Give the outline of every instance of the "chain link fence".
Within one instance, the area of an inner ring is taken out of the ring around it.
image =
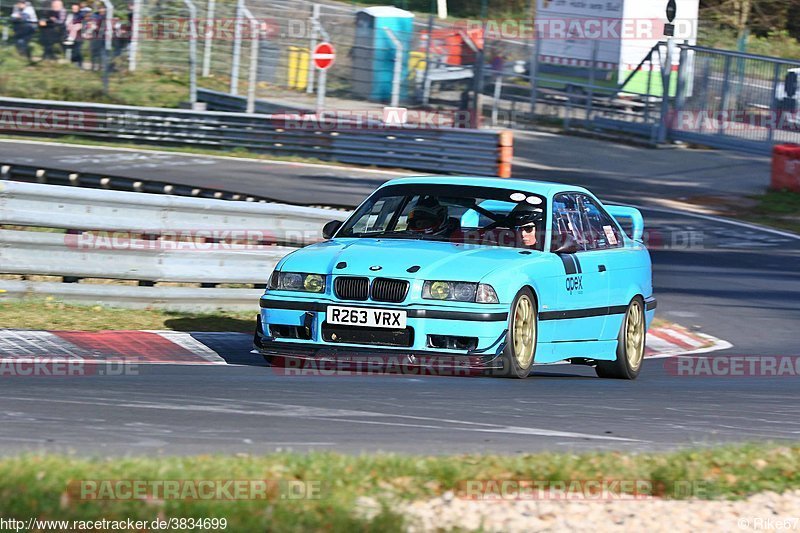
[[[286,103],[287,107],[314,108],[320,77],[312,62],[312,51],[317,44],[327,40],[337,49],[335,63],[326,74],[326,95],[330,99],[348,100],[337,107],[369,102],[390,103],[394,91],[401,104],[431,103],[454,108],[463,107],[464,93],[473,89],[474,67],[480,55],[480,42],[476,42],[476,32],[450,28],[393,8],[364,8],[342,3],[321,4],[302,0],[193,0],[197,9],[199,86],[227,87],[229,93],[243,95],[248,93],[250,80],[255,80],[255,97]],[[136,67],[181,73],[188,73],[190,29],[186,0],[142,0],[139,45],[135,47]]]
[[[768,151],[774,143],[800,143],[800,115],[798,115],[797,80],[800,73],[800,61],[766,57],[705,48],[683,46],[680,51],[681,69],[678,78],[680,92],[672,103],[669,119],[672,138],[696,142],[706,142],[714,146],[762,152]]]
[[[332,109],[347,113],[380,112],[385,105],[394,103],[435,113],[434,127],[455,124],[460,111],[469,118],[458,125],[527,128],[536,122],[609,131],[640,137],[653,143],[675,140],[764,153],[777,142],[800,142],[796,84],[800,62],[704,48],[679,39],[651,44],[661,30],[656,22],[645,37],[627,46],[607,35],[597,39],[545,38],[528,27],[524,16],[500,20],[462,20],[455,24],[391,7],[364,7],[345,2],[294,0],[105,0],[116,13],[110,67],[115,70],[153,71],[190,78],[187,100],[193,102],[194,87],[200,88],[200,100],[212,109],[271,112]],[[321,77],[311,58],[315,46],[324,41],[334,44],[336,61],[325,74],[325,102],[317,98]],[[130,12],[137,14],[128,37],[124,35]],[[549,31],[562,19],[549,19]],[[620,52],[625,45],[633,53]],[[39,10],[46,4],[37,0]]]

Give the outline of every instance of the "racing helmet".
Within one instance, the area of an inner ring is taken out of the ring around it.
[[[540,225],[543,221],[544,216],[542,208],[527,202],[521,202],[510,212],[507,218],[509,227],[516,229],[518,229],[532,223],[537,225]]]
[[[447,229],[448,215],[448,211],[446,206],[442,206],[435,197],[427,196],[423,196],[411,210],[408,215],[407,230],[427,235],[434,235],[442,232]]]

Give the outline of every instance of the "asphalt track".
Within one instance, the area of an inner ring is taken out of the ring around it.
[[[123,454],[260,453],[277,450],[334,450],[352,453],[381,450],[414,453],[494,452],[509,453],[548,450],[645,450],[757,440],[797,440],[800,436],[798,377],[690,377],[673,375],[666,360],[647,360],[640,379],[632,382],[597,379],[590,369],[562,365],[538,367],[532,379],[520,381],[473,378],[397,376],[280,376],[249,352],[247,340],[215,347],[231,364],[227,366],[139,366],[138,375],[70,378],[34,377],[3,378],[0,390],[0,453],[43,450],[109,455]],[[719,153],[716,164],[691,153],[685,158],[672,156],[687,185],[681,187],[662,178],[649,185],[631,180],[639,168],[595,161],[596,172],[587,167],[554,170],[555,179],[586,185],[602,197],[642,205],[647,224],[657,235],[651,244],[659,315],[733,343],[727,353],[766,356],[800,356],[797,333],[800,322],[800,238],[667,210],[658,201],[714,191],[714,176],[730,185],[731,192],[745,192],[761,186],[746,179],[749,167],[760,168],[764,162]],[[375,172],[226,160],[179,169],[170,156],[145,172],[152,178],[223,180],[227,190],[252,186],[279,191],[293,201],[324,193],[353,202],[389,175]],[[25,157],[46,166],[67,167],[57,158],[93,152],[104,170],[119,174],[141,170],[118,168],[102,158],[115,151],[0,143],[0,161],[22,163]],[[528,156],[514,173],[518,176],[542,178],[552,173]],[[603,143],[606,151],[639,157],[641,153]],[[654,165],[669,164],[669,157],[649,150]],[[545,139],[569,145],[573,140]],[[138,160],[152,159],[152,155],[140,154]]]

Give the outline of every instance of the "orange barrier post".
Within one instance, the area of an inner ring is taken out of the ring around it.
[[[778,145],[773,148],[771,183],[771,189],[776,190],[788,190],[796,192],[800,192],[800,145],[790,145]]]
[[[499,177],[506,178],[511,177],[513,153],[513,131],[503,131],[499,133],[498,142],[498,169],[497,174]]]

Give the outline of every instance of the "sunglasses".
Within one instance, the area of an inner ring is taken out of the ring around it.
[[[536,228],[535,224],[531,223],[530,223],[521,227],[522,231],[529,233],[534,232]]]

